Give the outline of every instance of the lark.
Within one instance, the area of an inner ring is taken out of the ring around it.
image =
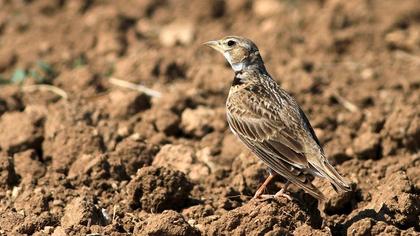
[[[290,196],[285,193],[289,184],[293,183],[319,200],[327,200],[322,192],[313,185],[311,181],[316,177],[325,178],[330,182],[335,190],[350,191],[350,185],[334,168],[328,161],[321,145],[308,119],[294,98],[279,86],[267,71],[257,46],[251,40],[236,36],[228,36],[219,40],[209,41],[204,44],[223,54],[235,73],[226,104],[227,120],[231,130],[252,152],[269,167],[269,176],[255,193],[254,198],[267,196],[276,197],[283,196],[291,200]],[[277,175],[284,177],[287,181],[283,188],[274,195],[263,195],[268,183]]]

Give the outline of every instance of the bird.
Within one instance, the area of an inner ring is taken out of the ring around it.
[[[294,184],[320,201],[325,201],[326,197],[319,189],[312,184],[314,177],[325,178],[330,182],[335,191],[351,192],[351,184],[343,178],[329,162],[317,137],[307,117],[295,99],[284,90],[280,86],[267,71],[258,48],[250,39],[238,36],[227,36],[221,39],[204,42],[205,45],[223,54],[235,73],[226,101],[226,112],[227,122],[233,134],[253,152],[268,168],[269,175],[258,189],[252,198],[258,198],[266,196],[277,197],[283,196],[290,200],[290,196],[285,192],[290,183]],[[263,194],[271,181],[277,174],[286,179],[286,183],[280,191],[273,195],[267,195]]]

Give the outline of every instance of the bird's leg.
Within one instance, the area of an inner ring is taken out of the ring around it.
[[[282,189],[277,192],[274,196],[275,197],[281,197],[281,196],[286,198],[287,199],[291,201],[293,199],[289,196],[291,195],[286,194],[285,191],[287,191],[287,187],[288,187],[290,183],[291,182],[287,181]]]
[[[287,188],[290,183],[291,182],[287,181],[282,189],[280,190],[275,194],[274,195],[270,194],[265,195],[261,195],[262,198],[267,199],[271,199],[279,197],[283,197],[291,201],[292,200],[291,196],[287,195],[289,194],[284,193],[287,189]]]
[[[256,199],[256,198],[260,197],[265,190],[267,186],[271,181],[274,177],[274,176],[271,172],[270,174],[263,183],[258,189],[255,194],[253,198]]]

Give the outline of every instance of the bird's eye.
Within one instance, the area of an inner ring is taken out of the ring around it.
[[[230,39],[227,43],[228,46],[231,47],[235,45],[237,43],[235,41],[231,40]]]

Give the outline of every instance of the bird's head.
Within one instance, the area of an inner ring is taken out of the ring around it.
[[[219,40],[215,40],[209,41],[204,44],[210,47],[223,54],[226,59],[230,64],[235,71],[239,71],[251,67],[264,67],[259,51],[256,45],[250,40],[243,37],[235,36],[228,36]]]

